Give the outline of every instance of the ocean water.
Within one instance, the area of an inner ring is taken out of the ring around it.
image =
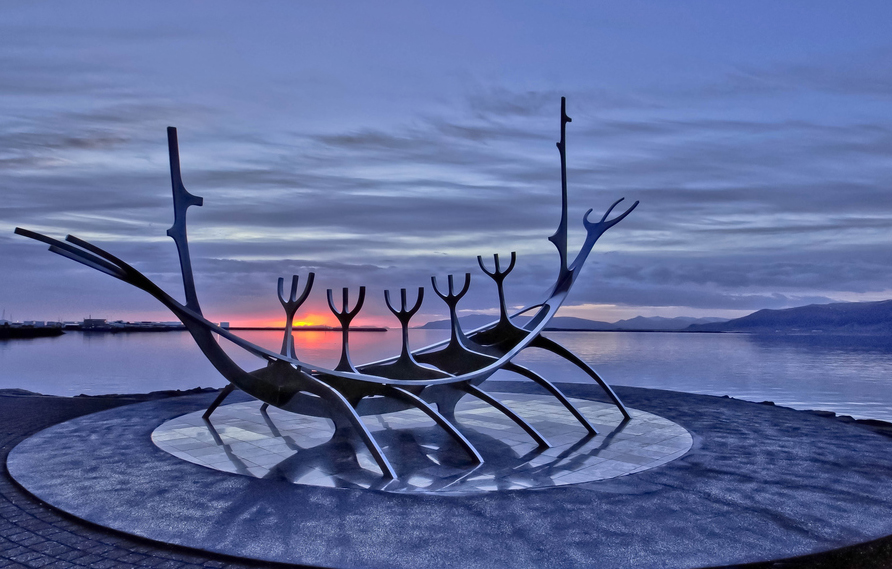
[[[823,409],[858,417],[892,421],[892,338],[819,337],[799,336],[766,337],[732,334],[577,332],[551,332],[546,335],[566,346],[592,365],[609,383],[734,397],[754,401],[769,401],[800,409]],[[159,390],[225,386],[225,381],[215,372],[186,332],[103,334],[71,332],[60,337],[0,342],[0,388],[21,388],[40,393],[58,395],[136,393]],[[332,368],[339,358],[340,334],[336,332],[301,332],[294,334],[299,359]],[[399,331],[351,333],[351,356],[359,364],[399,353]],[[554,381],[586,382],[590,379],[570,364],[545,351],[529,349],[516,360]],[[277,351],[281,348],[281,331],[244,331],[238,333],[249,340]],[[446,330],[412,330],[411,344],[414,349],[445,338]],[[263,366],[263,362],[230,345],[226,349],[246,369]],[[499,372],[492,380],[521,379],[511,373]]]

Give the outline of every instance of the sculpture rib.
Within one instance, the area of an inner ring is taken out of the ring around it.
[[[569,400],[554,384],[528,368],[519,365],[513,362],[509,362],[502,368],[508,371],[513,372],[528,378],[535,382],[550,392],[589,432],[592,435],[599,435],[598,431],[588,420]]]
[[[421,392],[437,395],[458,392],[472,394],[509,416],[542,446],[549,444],[531,425],[477,386],[500,369],[506,368],[544,385],[593,435],[597,431],[552,383],[510,361],[527,347],[544,348],[572,362],[600,384],[628,420],[630,416],[620,400],[595,371],[564,347],[540,334],[560,308],[598,238],[637,207],[638,202],[610,221],[606,219],[621,200],[615,201],[596,224],[589,221],[590,209],[583,218],[587,238],[571,264],[567,259],[567,198],[565,124],[569,122],[562,97],[560,150],[562,178],[562,217],[556,233],[549,238],[559,251],[560,265],[559,275],[542,302],[528,306],[508,317],[501,282],[514,265],[515,253],[507,270],[501,272],[497,255],[495,272],[490,273],[479,259],[482,269],[498,283],[501,318],[466,334],[459,352],[467,353],[467,365],[456,374],[414,362],[414,355],[421,357],[447,345],[448,340],[410,351],[404,337],[402,355],[356,367],[340,365],[334,370],[298,360],[286,333],[281,354],[258,346],[207,320],[202,313],[195,288],[186,229],[187,209],[193,205],[201,206],[204,200],[187,192],[181,179],[176,128],[168,128],[168,136],[175,221],[167,233],[177,245],[186,299],[185,305],[177,301],[139,271],[101,248],[70,235],[63,242],[19,227],[15,233],[50,245],[51,251],[144,290],[166,306],[184,325],[206,357],[230,383],[204,415],[208,416],[235,386],[263,402],[288,410],[332,417],[340,428],[355,428],[386,477],[395,478],[396,473],[372,435],[361,420],[359,409],[371,414],[384,403],[363,401],[370,394],[382,394],[402,400],[404,405],[419,408],[431,417],[479,463],[484,459],[444,415],[450,415],[459,397],[448,395],[438,403],[439,413],[420,397]],[[215,333],[268,363],[266,367],[250,372],[241,368],[222,350]],[[313,276],[311,272],[305,291],[296,299],[297,276],[293,282],[290,300],[284,298],[281,278],[278,295],[290,318],[310,292]],[[457,326],[454,305],[467,290],[470,278],[468,274],[463,291],[454,296],[450,276],[449,295],[437,294],[450,303],[454,337]],[[422,288],[415,308],[406,311],[404,289],[401,312],[391,308],[406,330],[408,321],[421,304]],[[535,310],[534,316],[523,328],[513,325],[511,318]],[[393,368],[393,378],[369,374],[369,370],[383,372]]]

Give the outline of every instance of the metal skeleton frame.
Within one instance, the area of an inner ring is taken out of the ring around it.
[[[388,307],[400,321],[402,329],[402,350],[399,356],[355,367],[349,357],[348,328],[366,297],[362,287],[355,307],[349,311],[345,288],[341,312],[337,311],[329,289],[329,305],[342,324],[342,357],[334,370],[298,360],[291,332],[294,314],[310,293],[315,275],[310,272],[302,294],[298,295],[298,276],[293,277],[289,298],[284,295],[282,278],[278,283],[279,298],[287,316],[285,334],[280,354],[258,346],[205,319],[195,289],[186,229],[186,213],[189,206],[201,206],[204,200],[187,192],[181,178],[176,128],[167,128],[175,222],[167,232],[177,245],[187,303],[181,304],[129,264],[98,247],[69,234],[63,242],[19,227],[15,233],[50,245],[49,250],[137,287],[156,298],[181,320],[209,361],[230,382],[205,413],[206,419],[235,387],[263,402],[291,412],[331,418],[338,434],[363,441],[386,478],[397,478],[397,473],[360,417],[415,408],[429,416],[461,446],[476,464],[484,459],[454,424],[455,405],[464,395],[473,395],[509,417],[543,447],[551,446],[534,427],[479,386],[500,368],[524,376],[548,390],[593,435],[598,432],[553,383],[512,361],[523,349],[536,348],[547,350],[575,364],[603,388],[627,421],[631,415],[607,383],[588,365],[562,345],[540,334],[564,301],[597,239],[633,211],[639,202],[611,220],[606,219],[622,199],[615,201],[597,223],[589,220],[591,209],[582,217],[587,237],[572,263],[567,260],[567,183],[565,129],[569,119],[563,97],[561,104],[561,138],[557,145],[561,159],[562,191],[562,216],[556,232],[549,238],[559,251],[560,263],[558,277],[541,302],[509,316],[502,282],[515,265],[516,255],[512,251],[510,265],[503,271],[498,255],[494,255],[495,269],[489,272],[479,256],[480,268],[495,281],[499,293],[500,319],[465,334],[461,329],[455,307],[470,285],[470,273],[466,274],[463,288],[456,294],[452,275],[448,275],[448,287],[443,293],[432,276],[433,291],[450,307],[451,339],[413,351],[408,346],[408,322],[421,305],[424,290],[420,287],[414,308],[407,309],[405,288],[401,290],[399,311],[392,305],[389,291],[384,292]],[[250,372],[240,367],[221,349],[217,334],[267,362],[266,366]],[[522,326],[515,324],[514,318],[529,312],[534,316]]]

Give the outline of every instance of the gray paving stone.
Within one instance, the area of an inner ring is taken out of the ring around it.
[[[122,555],[112,560],[113,551],[134,552],[145,557],[134,565],[142,567],[162,566],[179,567],[190,565],[219,568],[257,567],[266,565],[221,558],[215,559],[206,554],[185,554],[139,540],[112,534],[57,513],[24,493],[3,472],[0,476],[0,567],[25,567],[30,566],[13,560],[11,555],[37,554],[29,558],[31,563],[49,560],[43,567],[53,569],[87,566],[88,562],[115,561],[114,568],[129,566]],[[4,463],[9,450],[22,439],[45,427],[80,415],[130,402],[111,398],[0,397],[0,458]],[[784,562],[784,569],[857,567],[861,569],[878,569],[892,566],[892,544],[888,539],[847,552],[825,554]],[[62,553],[50,555],[10,542],[8,535],[32,533],[44,539],[34,548],[49,547],[54,542],[63,547]],[[634,404],[642,404],[647,398],[642,390],[617,388],[618,393],[630,402],[637,397]],[[112,547],[99,555],[88,553],[98,543]],[[782,566],[774,563],[755,565],[747,569],[768,569]],[[111,543],[102,543],[111,537]]]
[[[53,562],[43,567],[43,569],[69,569],[77,566],[72,563],[66,561],[58,560],[54,560]]]
[[[181,566],[187,563],[171,558],[176,552],[168,548],[104,531],[71,519],[40,503],[24,492],[9,478],[4,468],[0,476],[0,568],[39,567],[46,569],[68,569],[74,567],[88,567],[92,564],[118,569],[137,566],[133,561],[139,558],[139,566],[150,567],[165,563]],[[140,398],[66,398],[35,396],[4,396],[0,393],[0,460],[4,465],[9,451],[20,441],[41,429],[77,416],[133,402]],[[187,556],[192,564],[214,563],[213,567],[237,568],[261,566],[254,563],[215,558],[208,553]]]

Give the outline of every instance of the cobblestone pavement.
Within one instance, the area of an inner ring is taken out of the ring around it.
[[[67,398],[43,396],[23,396],[0,396],[0,459],[4,468],[0,480],[0,568],[25,567],[51,569],[86,567],[97,569],[148,567],[164,569],[232,568],[265,567],[270,564],[253,564],[228,558],[173,548],[106,530],[80,521],[46,506],[22,490],[9,476],[6,470],[6,456],[16,444],[39,430],[74,417],[147,399],[145,396],[123,397],[87,397]]]
[[[125,535],[86,523],[48,507],[22,490],[9,476],[6,467],[6,456],[17,443],[48,426],[90,413],[154,398],[146,395],[72,398],[41,396],[3,389],[0,393],[0,460],[2,467],[0,478],[0,568],[16,568],[21,567],[55,569],[74,567],[88,567],[98,569],[149,567],[169,569],[276,567],[268,563],[255,563],[167,546]],[[892,568],[892,536],[873,542],[817,555],[785,560],[747,565],[747,569],[877,569]],[[872,429],[887,434],[881,427]]]

